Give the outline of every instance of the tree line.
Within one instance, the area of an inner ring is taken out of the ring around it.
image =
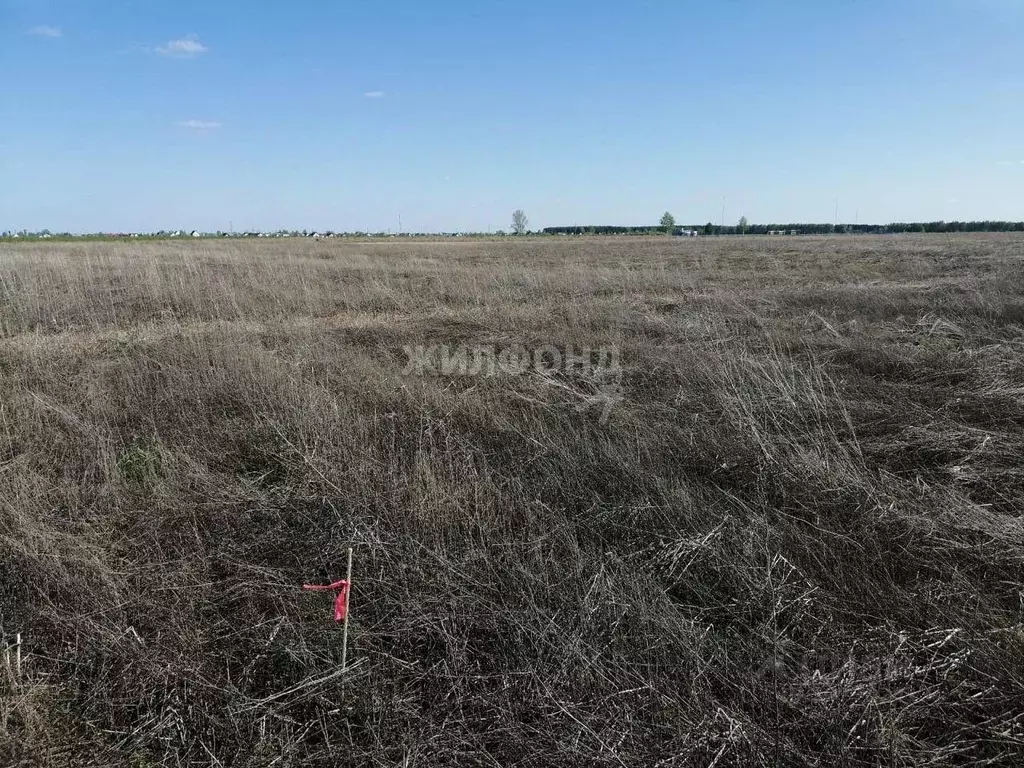
[[[705,235],[765,235],[771,232],[783,231],[788,234],[794,232],[800,235],[849,234],[947,233],[970,232],[1024,232],[1024,222],[1002,221],[969,221],[899,222],[881,225],[877,224],[822,224],[800,223],[772,224],[749,224],[744,221],[736,225],[722,225],[710,223],[680,226],[663,219],[662,224],[646,226],[620,226],[602,225],[545,227],[541,233],[549,235],[635,235],[678,234],[685,230],[694,230]]]

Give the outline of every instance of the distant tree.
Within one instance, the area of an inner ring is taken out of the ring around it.
[[[671,213],[666,211],[661,218],[660,223],[660,227],[664,230],[665,234],[670,235],[673,233],[675,226],[675,221],[674,217]]]
[[[745,216],[741,216],[738,223],[738,230],[740,234],[746,234],[748,227],[748,221]]]
[[[522,209],[518,209],[513,213],[512,222],[512,230],[515,235],[522,235],[527,233],[529,224],[528,219],[525,213]]]
[[[708,222],[704,228],[704,235],[713,235],[715,227],[712,222]]]

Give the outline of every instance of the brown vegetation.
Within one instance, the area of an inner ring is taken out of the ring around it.
[[[0,244],[0,631],[7,647],[20,632],[22,664],[0,658],[0,763],[29,765],[558,765],[1012,765],[1024,761],[1024,238],[1014,235],[766,240],[576,239],[430,243],[252,242]],[[404,345],[443,343],[619,346],[625,396],[602,424],[586,376],[403,377]],[[340,630],[330,620],[330,599],[299,586],[341,578],[347,546],[356,549],[348,670],[340,671]]]

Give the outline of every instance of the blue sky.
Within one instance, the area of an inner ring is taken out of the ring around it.
[[[534,227],[591,223],[640,224],[655,222],[666,208],[687,224],[738,218],[761,222],[832,221],[837,197],[842,221],[1024,219],[1024,0],[709,0],[704,2],[535,0],[289,2],[184,0],[0,0],[0,90],[4,104],[0,133],[0,229],[107,230],[292,228],[394,230],[429,231],[507,229],[514,208],[524,208]]]

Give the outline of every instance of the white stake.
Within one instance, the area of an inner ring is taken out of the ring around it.
[[[21,674],[21,661],[22,657],[21,652],[21,633],[17,633],[16,638],[16,677],[20,682]]]
[[[352,548],[348,548],[346,580],[348,585],[345,595],[345,616],[343,626],[342,670],[344,671],[346,667],[347,657],[347,644],[349,617],[349,603],[352,587],[351,577],[352,571],[352,559],[353,553]]]

